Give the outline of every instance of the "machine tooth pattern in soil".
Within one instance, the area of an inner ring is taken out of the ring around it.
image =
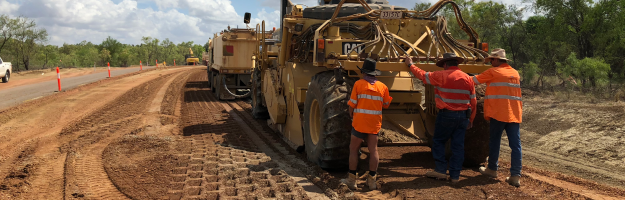
[[[178,141],[178,163],[171,175],[171,188],[168,193],[170,199],[264,199],[268,198],[275,199],[308,199],[302,187],[298,186],[288,174],[278,168],[278,164],[272,161],[270,157],[259,151],[257,147],[251,145],[249,138],[240,129],[237,124],[221,106],[210,97],[211,93],[205,85],[206,77],[200,72],[191,77],[190,82],[186,84],[181,106],[182,122],[181,127],[183,135]]]

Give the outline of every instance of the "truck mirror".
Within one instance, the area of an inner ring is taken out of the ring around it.
[[[244,22],[245,24],[249,24],[251,19],[251,14],[252,13],[246,12],[244,16]]]

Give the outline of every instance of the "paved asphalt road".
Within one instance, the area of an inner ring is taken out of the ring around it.
[[[55,93],[58,89],[57,80],[49,81],[15,87],[4,90],[0,90],[0,110],[17,105],[25,101],[47,96]],[[105,79],[108,77],[108,72],[101,72],[103,73],[98,73],[81,76],[67,78],[63,78],[63,74],[61,74],[61,80],[62,90],[72,89],[81,85],[86,84]],[[126,69],[122,69],[111,71],[111,76],[113,77],[135,72],[139,71],[139,68],[130,68]],[[154,67],[144,67],[144,69],[150,69]]]

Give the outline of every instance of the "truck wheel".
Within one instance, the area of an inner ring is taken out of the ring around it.
[[[341,85],[337,85],[333,71],[326,71],[317,74],[313,77],[307,91],[304,112],[304,131],[305,149],[308,160],[325,169],[346,169],[348,165],[351,124],[352,121],[349,115],[348,110],[349,106],[347,104],[355,81],[344,75],[345,82]]]
[[[257,67],[256,67],[252,75],[252,114],[254,118],[259,119],[267,119],[269,118],[269,114],[267,108],[262,103],[263,99],[262,92],[262,83],[261,70]]]
[[[208,82],[208,89],[209,87],[212,91],[212,80],[213,82],[212,75],[212,70],[211,72],[210,67],[208,67],[207,72],[207,80],[208,78],[207,84]]]
[[[8,69],[5,75],[6,76],[2,78],[3,83],[5,83],[9,82],[10,76],[10,71],[9,73]]]
[[[213,85],[212,83],[213,88],[211,89],[213,92],[213,93],[217,100],[221,100],[220,97],[220,93],[222,86],[222,78],[220,74],[218,73],[213,73],[212,80]]]

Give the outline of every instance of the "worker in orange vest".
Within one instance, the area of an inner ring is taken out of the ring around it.
[[[504,49],[495,49],[485,61],[490,62],[493,67],[480,74],[473,77],[474,84],[487,84],[484,106],[484,115],[486,120],[490,120],[490,136],[488,166],[479,169],[482,174],[497,178],[498,162],[502,134],[505,129],[507,134],[511,151],[511,176],[506,179],[509,184],[518,187],[520,186],[520,178],[522,166],[522,150],[520,136],[520,124],[522,121],[522,97],[519,73],[507,63],[509,61],[506,57]]]
[[[377,189],[376,181],[379,158],[377,149],[378,135],[382,125],[382,109],[390,106],[392,99],[389,94],[389,90],[385,84],[377,80],[376,76],[378,76],[382,73],[376,69],[376,61],[368,57],[364,62],[363,69],[359,68],[363,75],[362,79],[358,80],[354,85],[350,99],[348,102],[350,116],[353,118],[350,144],[349,169],[348,178],[340,180],[351,189],[356,189],[358,156],[359,150],[363,141],[367,140],[368,147],[370,155],[369,170],[367,177],[367,184],[370,190]]]
[[[410,68],[415,77],[421,79],[424,83],[433,85],[435,88],[435,98],[436,106],[439,110],[436,120],[432,148],[432,153],[435,160],[435,170],[426,173],[427,177],[439,179],[447,179],[447,175],[448,163],[445,156],[445,145],[447,141],[451,139],[451,147],[452,155],[449,161],[449,174],[451,178],[452,184],[458,183],[461,169],[464,159],[464,142],[466,130],[472,127],[473,118],[475,118],[477,101],[476,100],[474,83],[468,75],[459,69],[458,65],[465,60],[454,53],[445,53],[442,60],[438,61],[436,65],[445,69],[442,71],[426,72],[414,65],[411,58],[406,57],[405,62]]]

